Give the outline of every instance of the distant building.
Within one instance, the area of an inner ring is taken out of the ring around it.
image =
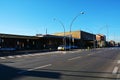
[[[118,42],[118,47],[120,47],[120,42]]]
[[[39,50],[48,49],[53,50],[57,49],[58,46],[63,45],[78,46],[80,48],[85,48],[89,47],[91,48],[96,47],[96,35],[94,35],[94,34],[83,31],[72,31],[71,33],[69,32],[65,32],[65,37],[63,32],[61,33],[56,33],[53,35],[45,34],[47,35],[37,34],[35,35],[37,36],[28,36],[22,35],[6,34],[0,34],[0,49],[7,48],[7,49],[10,48],[14,48],[18,50]]]
[[[16,48],[18,50],[32,49],[40,49],[41,48],[41,44],[39,40],[39,37],[33,36],[28,36],[20,35],[6,34],[0,34],[0,48]]]
[[[116,41],[111,40],[110,42],[109,40],[109,45],[110,47],[114,47],[116,45],[115,42]]]
[[[105,47],[106,45],[106,36],[101,34],[98,34],[96,35],[97,47]]]
[[[72,31],[71,33],[69,32],[65,32],[65,36],[70,37],[72,38],[71,43],[71,44],[75,44],[76,42],[77,46],[79,43],[79,46],[83,48],[88,47],[95,47],[96,34],[95,36],[94,34],[83,31],[79,30],[80,31]],[[63,31],[62,33],[55,33],[54,35],[60,36],[64,36],[64,35]],[[77,39],[80,41],[75,42],[72,40]]]

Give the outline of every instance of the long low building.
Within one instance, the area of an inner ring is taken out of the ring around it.
[[[65,32],[65,36],[64,37],[64,33],[57,33],[53,35],[47,35],[49,34],[43,35],[38,34],[35,36],[29,36],[21,35],[5,34],[0,34],[0,50],[1,48],[3,49],[8,48],[6,49],[11,48],[15,48],[17,50],[34,50],[32,49],[36,50],[49,49],[58,49],[56,48],[60,45],[65,45],[78,46],[79,48],[83,48],[92,47],[96,44],[94,44],[96,39],[96,35],[94,35],[94,34],[83,31],[72,31],[71,33],[67,32]]]
[[[40,49],[41,48],[41,44],[38,37],[34,36],[28,36],[20,35],[6,34],[0,34],[0,48],[14,48],[18,50],[31,49]]]

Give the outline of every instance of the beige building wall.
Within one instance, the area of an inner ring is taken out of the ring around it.
[[[94,34],[83,31],[79,31],[81,30],[77,31],[72,31],[71,33],[69,32],[65,32],[65,36],[66,36],[70,37],[68,36],[72,35],[72,38],[80,39],[85,40],[96,40],[96,35],[94,35]],[[62,33],[55,33],[54,35],[60,36],[64,36],[64,35],[63,31]]]
[[[106,41],[106,36],[101,34],[97,34],[96,36],[96,40],[99,41]]]
[[[68,38],[71,34],[73,38],[77,38],[80,39],[81,38],[80,33],[82,31],[72,31],[71,33],[69,32],[65,32],[65,36],[68,36]],[[52,35],[63,36],[64,36],[64,32],[60,32],[62,33],[56,33]]]

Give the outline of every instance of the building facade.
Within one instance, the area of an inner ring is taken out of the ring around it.
[[[77,46],[79,46],[81,48],[91,47],[95,47],[96,45],[96,41],[95,43],[96,39],[96,35],[94,34],[83,31],[79,31],[81,30],[77,31],[67,32],[65,32],[65,36],[68,37],[72,38],[70,39],[70,43],[73,45],[77,44]],[[60,36],[64,36],[64,35],[63,31],[62,33],[55,33],[54,35]],[[77,40],[76,42],[74,41]]]
[[[14,48],[18,50],[34,49],[40,49],[42,45],[41,44],[38,37],[34,36],[27,36],[19,35],[5,34],[0,34],[0,48]]]
[[[109,47],[115,47],[116,45],[114,40],[110,40],[109,43]]]
[[[57,33],[53,35],[47,35],[49,34],[44,35],[38,34],[35,36],[27,36],[21,35],[5,34],[0,34],[0,49],[3,48],[1,49],[10,48],[15,48],[17,50],[39,50],[48,49],[52,50],[57,49],[58,46],[62,45],[77,46],[80,48],[85,48],[90,47],[92,48],[96,46],[95,39],[96,41],[96,35],[94,35],[94,34],[83,31],[72,31],[71,33],[69,32],[65,32],[65,36],[64,37],[64,33]]]
[[[106,36],[101,34],[98,34],[96,35],[97,47],[106,47],[107,43],[106,45]]]

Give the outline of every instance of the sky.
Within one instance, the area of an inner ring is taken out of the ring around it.
[[[120,43],[120,0],[0,0],[0,33],[10,34],[25,35],[33,35],[33,36],[37,34],[46,34],[46,30],[47,30],[47,34],[51,34],[64,31],[63,24],[65,28],[65,31],[70,31],[70,24],[73,22],[71,29],[72,31],[81,30],[92,33],[97,34],[102,34],[106,35],[107,40],[114,40],[118,42],[119,41]],[[84,14],[81,14],[81,12],[84,12]],[[76,19],[73,21],[73,20],[76,16]]]

